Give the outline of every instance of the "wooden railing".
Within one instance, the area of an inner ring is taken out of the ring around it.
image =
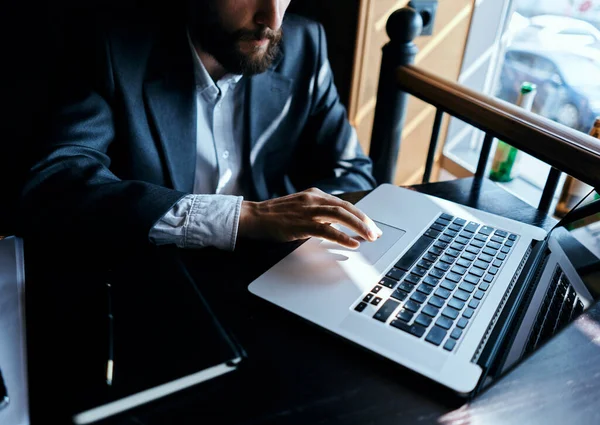
[[[483,178],[494,138],[500,139],[537,158],[552,166],[538,208],[548,211],[562,171],[596,188],[600,188],[600,140],[562,125],[501,100],[484,95],[425,71],[411,64],[416,53],[416,47],[413,41],[420,32],[421,18],[413,9],[406,7],[391,14],[387,24],[387,30],[391,40],[384,48],[377,103],[370,153],[375,169],[374,174],[379,183],[392,183],[399,149],[406,110],[407,95],[413,95],[437,108],[423,180],[429,182],[440,131],[443,114],[447,113],[483,131],[485,135],[476,172],[476,177]]]

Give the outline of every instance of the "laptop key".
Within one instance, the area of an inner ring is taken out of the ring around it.
[[[415,336],[420,338],[426,332],[426,328],[422,326],[417,324],[409,325],[405,322],[398,320],[394,320],[390,322],[390,325],[409,333]]]
[[[477,290],[473,296],[474,296],[474,298],[479,300],[483,298],[484,294],[484,292],[480,290]]]
[[[488,246],[483,251],[483,253],[487,254],[491,256],[495,256],[497,252],[497,250],[493,249]]]
[[[444,219],[440,217],[435,222],[435,224],[437,224],[441,226],[446,227],[450,224],[451,221]]]
[[[447,271],[450,269],[450,265],[446,263],[439,261],[441,262],[436,263],[435,268],[443,271]]]
[[[459,232],[462,230],[462,226],[460,226],[455,224],[451,224],[448,228],[454,231]]]
[[[405,309],[401,309],[399,313],[396,316],[397,318],[406,322],[408,322],[413,318],[414,314],[414,313],[410,311]]]
[[[441,316],[437,319],[436,324],[436,325],[441,327],[445,329],[450,329],[451,325],[452,327],[453,321],[447,317]]]
[[[502,245],[495,242],[488,242],[487,245],[487,247],[489,247],[493,249],[500,249],[501,246]]]
[[[417,289],[417,291],[426,295],[432,294],[434,287],[431,286],[426,284],[421,284]]]
[[[461,254],[461,258],[471,262],[475,260],[476,256],[473,254],[465,251]]]
[[[430,228],[425,231],[424,235],[432,238],[435,239],[442,233],[432,228]]]
[[[463,316],[469,319],[473,316],[474,312],[474,309],[470,308],[468,308],[463,312]]]
[[[415,320],[415,324],[416,323],[425,327],[426,328],[431,324],[432,320],[432,318],[424,314],[420,314]]]
[[[435,223],[431,225],[431,228],[436,230],[440,232],[443,232],[445,230],[445,226],[440,225],[436,223]]]
[[[453,238],[449,236],[443,235],[439,237],[439,241],[440,240],[443,242],[448,243],[452,242]]]
[[[484,270],[488,269],[489,263],[481,260],[477,260],[474,264],[474,266]]]
[[[438,288],[435,292],[435,296],[436,295],[441,298],[446,299],[451,295],[451,292],[446,289],[442,288]]]
[[[448,245],[449,244],[441,241],[436,241],[434,244],[434,246],[439,248],[443,250],[443,249],[447,248]]]
[[[449,304],[447,305],[460,311],[464,307],[465,303],[464,301],[460,301],[460,300],[456,298],[452,298],[448,303]]]
[[[375,294],[376,294],[380,291],[382,287],[380,286],[376,286],[370,291]]]
[[[462,301],[465,301],[469,299],[470,295],[469,293],[460,289],[455,292],[454,297],[455,297]]]
[[[445,303],[444,299],[438,296],[433,296],[428,300],[428,304],[429,304],[437,308],[441,308],[444,304]]]
[[[464,226],[467,223],[465,219],[459,218],[455,218],[454,223],[460,226]]]
[[[490,283],[486,281],[484,281],[479,285],[479,289],[483,291],[487,291],[485,290],[489,289]]]
[[[416,267],[411,270],[411,273],[421,277],[425,276],[427,274],[428,270],[420,267]]]
[[[396,299],[400,301],[404,301],[408,296],[409,294],[403,290],[397,289],[392,293],[391,297]]]
[[[499,269],[496,267],[490,267],[489,271],[488,269],[489,274],[494,275],[496,275]]]
[[[410,292],[414,289],[414,285],[405,281],[404,281],[402,282],[401,282],[397,289],[404,290],[402,291]]]
[[[446,251],[446,253],[447,255],[453,257],[458,257],[460,255],[460,251],[450,248]]]
[[[457,236],[458,234],[458,232],[450,229],[446,229],[448,230],[445,230],[444,235],[449,236],[447,237],[453,238]]]
[[[506,258],[506,253],[501,253],[503,252],[499,253],[498,252],[497,257],[498,259],[504,261]]]
[[[457,258],[447,255],[442,255],[444,256],[440,257],[440,262],[442,262],[446,263],[450,265],[453,264],[456,259]]]
[[[447,331],[440,327],[436,326],[434,326],[429,332],[425,340],[435,345],[439,346],[446,336],[447,332]]]
[[[437,261],[438,257],[437,256],[432,254],[428,252],[423,256],[423,260],[424,259],[428,261],[433,263],[433,262]]]
[[[368,294],[363,298],[363,302],[369,303],[372,298],[373,298],[373,294],[370,293]]]
[[[498,243],[502,243],[504,242],[504,238],[500,237],[495,235],[490,238],[491,241]]]
[[[442,315],[449,318],[453,320],[457,318],[459,314],[459,311],[450,307],[446,307],[442,312]]]
[[[409,271],[412,266],[422,255],[431,245],[434,241],[434,239],[426,235],[422,235],[409,249],[403,256],[396,264],[395,267],[401,269],[405,271]]]
[[[455,242],[460,244],[463,245],[467,245],[469,243],[469,239],[460,236],[455,239]]]
[[[459,266],[469,269],[468,268],[471,266],[472,262],[467,260],[463,258],[462,258],[458,260],[456,264]]]
[[[460,244],[455,242],[450,245],[451,250],[452,249],[457,251],[461,251],[466,247],[462,244]]]
[[[439,217],[445,220],[452,221],[454,218],[455,217],[451,215],[446,213],[442,213]]]
[[[476,234],[473,238],[479,241],[486,242],[488,237],[487,236],[480,233]]]
[[[471,274],[467,274],[469,275],[465,276],[464,281],[465,281],[471,284],[475,284],[474,285],[478,283],[480,279],[476,276]]]
[[[438,256],[442,254],[443,250],[439,248],[435,247],[431,247],[429,251],[429,253],[435,256]]]
[[[497,259],[493,261],[492,265],[495,267],[500,267],[503,263],[503,261],[498,259]]]
[[[413,274],[409,274],[404,280],[412,284],[417,284],[421,280],[420,277]]]
[[[517,235],[513,234],[511,234],[508,238],[509,240],[514,241],[517,239]]]
[[[431,305],[431,304],[427,304],[422,310],[422,313],[427,315],[431,317],[435,317],[439,312],[439,308],[437,308]]]
[[[478,240],[474,240],[469,244],[477,248],[482,248],[484,246],[485,242]]]
[[[456,283],[460,282],[462,280],[462,276],[453,272],[451,272],[446,275],[446,279],[447,279]]]
[[[501,249],[501,253],[508,254],[510,251],[510,247],[506,246],[503,246]]]
[[[458,328],[454,328],[452,332],[451,333],[450,337],[454,339],[459,339],[462,334],[462,329]]]
[[[362,312],[367,307],[367,303],[363,302],[360,302],[355,308],[356,311],[358,312]]]
[[[493,231],[494,233],[495,229],[491,227],[487,226],[483,226],[478,232],[489,236]]]
[[[472,233],[475,233],[479,227],[479,224],[475,222],[470,222],[465,226],[465,230],[466,230]]]
[[[497,235],[503,238],[507,238],[505,237],[509,234],[507,232],[500,230],[496,230],[495,233],[495,235]]]
[[[375,297],[371,302],[371,304],[376,306],[379,305],[379,304],[382,300],[382,298],[380,297]]]
[[[485,272],[482,270],[478,268],[474,268],[474,267],[469,270],[469,273],[478,277],[482,277],[483,276]]]
[[[456,288],[457,284],[453,282],[448,280],[444,280],[440,286],[442,288],[452,291]]]
[[[445,272],[439,269],[434,268],[434,269],[431,270],[430,275],[434,277],[435,278],[440,279],[444,276]]]
[[[477,255],[481,250],[482,249],[472,246],[468,246],[466,249],[467,252]]]
[[[467,272],[467,268],[461,266],[455,265],[451,270],[452,272],[462,276],[463,275]]]
[[[373,317],[377,320],[382,322],[386,322],[389,317],[399,305],[400,303],[392,299],[388,299],[378,310]]]
[[[472,284],[467,282],[462,282],[458,288],[462,290],[471,293],[475,290],[475,285]]]
[[[411,300],[421,304],[427,300],[427,296],[424,294],[420,292],[416,292],[412,294],[410,298]]]
[[[448,339],[444,345],[444,347],[443,348],[448,351],[452,351],[456,344],[456,341],[452,339]]]
[[[439,281],[439,279],[437,279],[429,275],[423,279],[423,283],[426,283],[427,285],[434,286],[434,287],[438,285]]]
[[[420,306],[417,302],[410,300],[405,303],[404,308],[414,313],[415,312],[417,312]]]
[[[393,268],[386,274],[386,276],[396,280],[398,281],[402,279],[406,273],[405,271],[399,269]]]
[[[463,329],[467,326],[468,322],[468,319],[461,317],[458,321],[456,327],[457,325],[457,328]]]
[[[471,308],[475,309],[479,306],[480,302],[479,300],[473,299],[469,302],[468,306]]]
[[[433,264],[433,263],[423,259],[417,263],[418,268],[419,267],[425,269],[430,269]]]
[[[387,277],[383,277],[379,282],[380,285],[390,288],[394,288],[398,282],[395,280]]]

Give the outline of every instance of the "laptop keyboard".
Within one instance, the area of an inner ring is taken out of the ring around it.
[[[532,331],[527,343],[525,350],[526,355],[530,353],[570,322],[580,315],[584,311],[584,306],[571,284],[561,269],[557,268],[554,274],[545,296]]]
[[[392,327],[450,351],[454,350],[504,263],[510,254],[518,236],[505,231],[443,213],[440,216],[371,290],[368,294],[363,294],[354,305],[354,310],[361,314],[372,314],[374,319],[385,323]]]

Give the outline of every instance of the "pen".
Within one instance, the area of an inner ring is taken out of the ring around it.
[[[107,288],[108,302],[108,357],[106,367],[106,381],[107,385],[111,386],[113,379],[113,369],[114,365],[113,356],[113,321],[112,306],[111,287],[111,283],[106,283]]]

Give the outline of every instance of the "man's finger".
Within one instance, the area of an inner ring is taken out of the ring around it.
[[[369,229],[374,231],[378,235],[376,236],[381,236],[382,232],[380,228],[376,225],[374,221],[371,219],[363,212],[351,203],[343,200],[337,197],[331,195],[327,195],[327,201],[330,201],[331,204],[339,206],[343,208],[350,213],[357,217],[369,227]]]
[[[313,236],[320,237],[329,241],[336,243],[340,245],[351,249],[355,249],[360,246],[360,242],[353,238],[329,225],[323,224],[318,224],[315,228],[311,229],[309,233]]]
[[[313,209],[314,213],[313,219],[323,222],[335,223],[343,225],[354,231],[364,238],[364,239],[374,241],[379,237],[379,233],[372,229],[363,221],[340,206],[322,206]]]

